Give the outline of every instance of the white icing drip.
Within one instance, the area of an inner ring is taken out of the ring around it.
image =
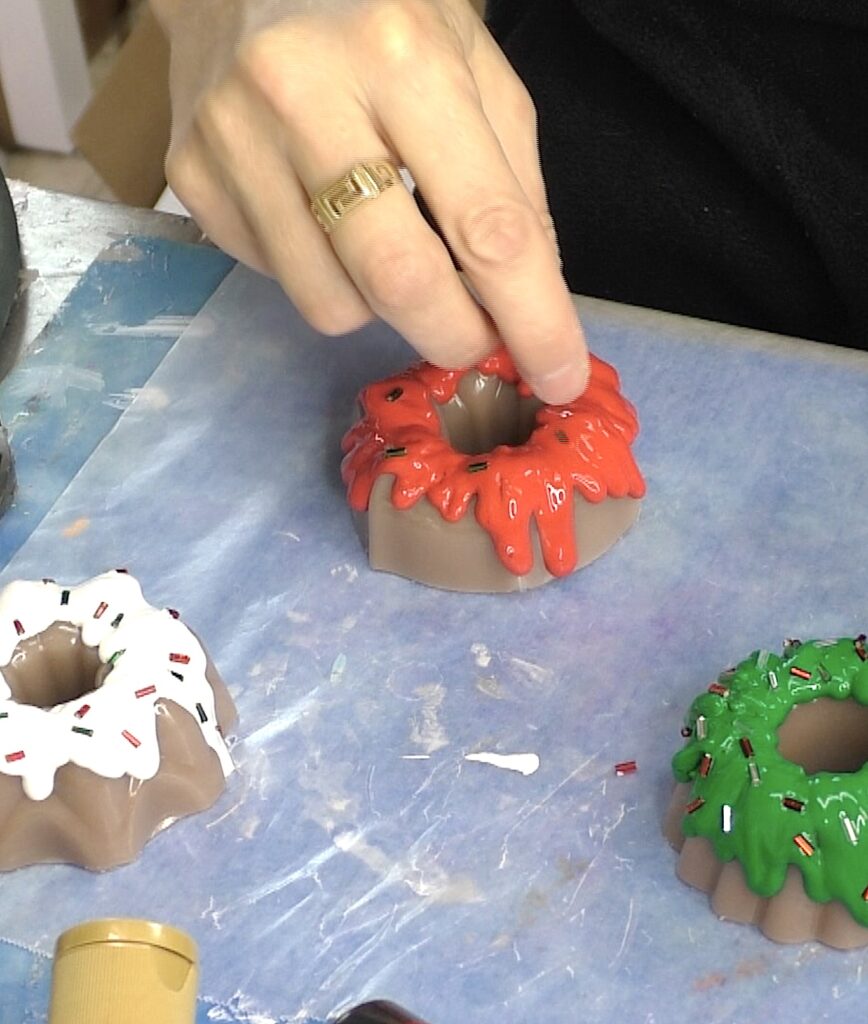
[[[524,753],[503,755],[490,752],[480,752],[472,754],[465,755],[465,761],[484,763],[502,769],[518,772],[525,776],[533,774],[540,768],[540,760],[538,755],[534,753]]]
[[[159,700],[171,700],[194,718],[208,746],[217,753],[224,775],[230,775],[234,767],[217,722],[214,693],[206,677],[206,655],[193,633],[167,610],[157,610],[146,602],[138,582],[127,573],[110,572],[68,589],[53,582],[15,581],[0,591],[0,666],[8,666],[18,643],[40,633],[56,622],[67,622],[80,628],[84,644],[97,648],[101,662],[115,661],[101,688],[47,710],[13,701],[7,681],[0,676],[0,773],[21,777],[25,795],[36,801],[51,795],[57,768],[71,762],[108,779],[127,775],[142,781],[152,778],[160,767],[160,754],[156,728]]]

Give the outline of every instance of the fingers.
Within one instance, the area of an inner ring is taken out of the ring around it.
[[[530,95],[485,27],[480,25],[470,62],[485,115],[497,136],[506,158],[528,199],[538,214],[544,229],[557,249],[555,226],[550,213],[539,155],[536,110]]]
[[[334,335],[353,331],[372,318],[372,312],[352,282],[309,211],[309,200],[281,146],[282,129],[269,109],[243,83],[231,78],[212,94],[197,113],[197,147],[185,156],[189,177],[179,195],[192,202],[191,213],[201,204],[205,219],[198,221],[214,240],[258,269],[264,269],[278,280],[305,319],[322,333]],[[219,217],[214,216],[214,199],[220,185],[225,200]]]
[[[269,264],[247,221],[222,183],[198,132],[194,130],[181,146],[170,148],[166,161],[166,175],[168,183],[204,233],[218,246],[230,255],[266,275],[270,274]]]
[[[236,63],[219,85],[209,84],[182,146],[174,145],[168,168],[173,185],[207,232],[228,251],[277,278],[301,312],[320,332],[337,334],[356,328],[375,313],[390,323],[426,357],[444,366],[462,366],[477,361],[504,340],[526,379],[544,401],[558,403],[572,399],[586,385],[588,352],[560,271],[536,146],[534,112],[524,89],[485,30],[444,16],[452,0],[436,4],[405,2],[366,4],[345,13],[293,17],[261,32],[234,50]],[[483,309],[457,275],[446,247],[423,219],[407,191],[399,185],[364,203],[326,236],[309,210],[309,196],[344,176],[359,161],[385,159],[408,166]]]
[[[544,401],[555,404],[570,400],[583,390],[588,376],[587,347],[569,294],[561,275],[557,254],[540,219],[540,209],[545,209],[544,191],[529,152],[531,134],[525,125],[526,140],[519,143],[517,130],[504,128],[504,137],[532,196],[527,194],[486,114],[470,69],[457,62],[430,62],[395,88],[388,74],[370,76],[371,103],[382,121],[383,130],[404,159],[457,258],[481,298],[527,381]],[[437,96],[436,105],[426,98]]]
[[[375,201],[361,208],[335,231],[332,242],[344,265],[373,310],[396,329],[426,358],[439,365],[452,368],[474,364],[491,352],[498,344],[497,333],[489,317],[467,291],[456,272],[446,249],[424,221],[407,191],[401,187],[390,189]]]
[[[468,365],[480,360],[498,344],[498,335],[489,317],[471,297],[454,268],[446,248],[421,217],[409,192],[400,184],[365,203],[339,223],[328,238],[344,270],[370,309],[390,324],[425,357],[438,364],[451,367]],[[359,161],[387,157],[400,164],[372,123],[370,111],[338,91],[332,101],[326,91],[318,95],[315,118],[304,116],[305,105],[280,82],[272,84],[271,94],[284,125],[283,148],[306,193],[311,195],[337,180]],[[320,231],[307,208],[303,212],[308,224]]]
[[[453,368],[478,362],[498,344],[497,334],[489,318],[464,287],[443,244],[421,217],[409,192],[401,185],[389,189],[374,200],[363,205],[332,231],[331,242],[342,263],[373,310],[405,337],[423,356],[440,365]],[[338,176],[354,162],[349,152],[371,153],[375,138],[365,139],[360,131],[356,139],[349,135],[343,157],[321,155],[321,160],[308,162],[307,154],[297,153],[300,173],[311,191]]]

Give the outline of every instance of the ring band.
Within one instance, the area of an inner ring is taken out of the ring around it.
[[[310,205],[311,211],[322,228],[329,235],[339,221],[366,201],[376,198],[384,191],[400,181],[398,170],[388,159],[379,161],[358,163],[333,184],[314,193]]]

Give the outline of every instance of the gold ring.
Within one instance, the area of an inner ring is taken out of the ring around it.
[[[358,163],[332,185],[315,193],[311,200],[310,208],[317,221],[328,235],[339,221],[366,201],[377,198],[382,192],[396,184],[400,179],[398,171],[388,159],[379,161]]]

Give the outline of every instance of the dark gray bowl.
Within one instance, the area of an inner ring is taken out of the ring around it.
[[[21,263],[19,238],[13,205],[2,173],[0,173],[0,338],[6,324],[10,310],[17,293]],[[5,429],[0,426],[0,515],[8,507],[14,491],[15,477],[12,458]]]
[[[2,173],[0,173],[0,333],[1,335],[18,288],[19,273],[21,265],[17,225],[11,198]]]

